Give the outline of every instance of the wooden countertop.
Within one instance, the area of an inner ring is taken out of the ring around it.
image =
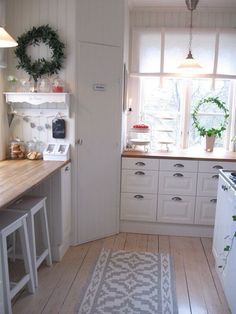
[[[69,161],[64,162],[60,161],[26,160],[5,160],[0,162],[0,209],[1,209],[25,193],[31,188],[35,186],[68,163]]]
[[[146,153],[141,151],[124,151],[122,155],[122,157],[126,157],[147,158],[151,158],[182,159],[203,160],[208,160],[229,161],[235,161],[236,163],[236,152],[228,152],[224,150],[215,148],[213,152],[207,152],[202,148],[200,147],[196,149],[185,149],[172,151],[166,152],[168,151],[162,151],[150,152]]]

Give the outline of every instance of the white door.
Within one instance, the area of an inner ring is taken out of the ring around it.
[[[118,47],[109,46],[86,43],[79,43],[78,52],[78,115],[77,136],[79,143],[77,146],[78,152],[78,206],[77,211],[78,226],[77,235],[78,243],[81,243],[113,234],[118,232],[119,210],[120,180],[121,128],[121,116],[122,112],[121,95],[121,84],[123,67],[122,54],[122,49]]]

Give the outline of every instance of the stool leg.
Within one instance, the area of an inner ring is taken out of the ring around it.
[[[12,261],[15,262],[16,258],[16,233],[15,231],[12,235]]]
[[[29,241],[30,245],[31,257],[33,270],[34,276],[35,287],[38,287],[38,282],[37,265],[36,263],[37,259],[36,248],[35,231],[34,218],[34,214],[31,212],[30,212],[27,217],[28,224],[27,225],[29,229],[30,239]]]
[[[6,237],[2,235],[0,235],[1,247],[2,261],[2,267],[3,285],[3,295],[4,293],[6,311],[8,314],[12,314],[11,300],[10,295],[10,285],[9,272],[8,263],[7,244]]]
[[[46,207],[46,203],[44,200],[44,204],[43,211],[40,211],[40,216],[42,228],[43,241],[44,241],[45,248],[49,249],[48,250],[48,255],[46,259],[47,264],[48,266],[52,265],[51,250],[50,244],[49,233],[47,217]]]
[[[34,277],[31,260],[31,256],[29,243],[28,232],[27,227],[26,220],[23,221],[23,225],[19,230],[22,248],[24,258],[24,262],[26,271],[29,275],[30,276],[30,280],[28,284],[28,288],[30,293],[34,293],[35,291]]]

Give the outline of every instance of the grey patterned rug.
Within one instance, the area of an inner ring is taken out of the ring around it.
[[[102,249],[90,281],[78,311],[78,314],[174,314],[178,313],[175,290],[175,284],[173,278],[173,270],[169,254],[163,254],[144,252],[114,251]]]

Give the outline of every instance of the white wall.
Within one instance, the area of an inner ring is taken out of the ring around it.
[[[65,43],[66,47],[65,52],[66,58],[63,64],[63,68],[58,75],[66,82],[66,91],[72,93],[71,98],[71,118],[65,117],[67,130],[65,141],[70,143],[74,143],[74,109],[76,105],[76,101],[74,95],[75,90],[76,58],[76,44],[75,40],[76,20],[76,0],[23,0],[19,1],[15,0],[8,0],[6,6],[7,17],[6,15],[7,28],[12,35],[16,38],[34,26],[48,24],[53,28],[58,31],[61,41]],[[52,142],[60,141],[52,138],[52,131],[45,128],[46,123],[50,124],[57,112],[65,113],[60,105],[49,106],[50,109],[45,109],[45,105],[39,107],[43,110],[38,111],[26,104],[23,109],[15,108],[20,114],[36,115],[42,111],[41,118],[31,117],[29,122],[33,122],[38,126],[44,127],[43,131],[39,131],[35,128],[30,128],[30,123],[23,120],[22,117],[15,117],[11,126],[11,138],[18,137],[26,141],[30,140],[34,137],[44,142]],[[23,70],[16,70],[17,61],[14,55],[14,50],[11,50],[8,55],[8,63],[7,74],[15,75],[19,79],[29,77]],[[50,55],[47,47],[39,46],[41,47],[30,48],[32,57],[36,58]]]

